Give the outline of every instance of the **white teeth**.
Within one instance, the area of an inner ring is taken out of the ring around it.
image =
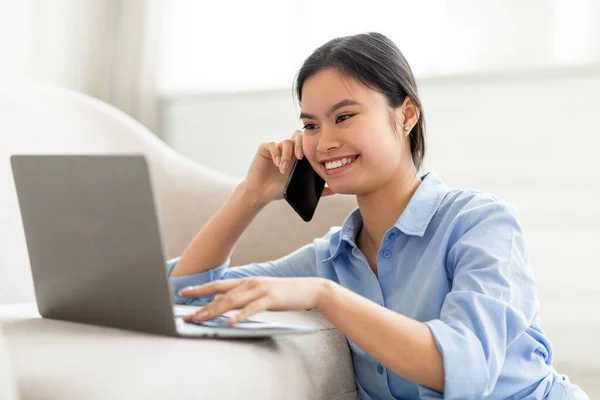
[[[351,157],[349,158],[345,158],[338,160],[330,162],[325,163],[325,166],[327,170],[338,168],[352,162],[357,158],[355,157]]]

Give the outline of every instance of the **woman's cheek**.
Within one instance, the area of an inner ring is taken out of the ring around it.
[[[314,159],[314,155],[316,151],[316,144],[315,140],[312,139],[314,138],[307,137],[305,133],[302,138],[302,149],[304,154],[308,157],[309,161],[313,161]]]

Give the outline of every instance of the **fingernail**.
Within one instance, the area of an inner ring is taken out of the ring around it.
[[[281,167],[280,169],[281,173],[284,173],[286,171],[287,167],[288,163],[289,164],[288,160],[286,160],[281,163]]]
[[[278,167],[281,165],[279,165],[280,163],[280,157],[278,156],[276,156],[274,160],[275,161],[275,165]]]
[[[298,159],[302,159],[304,154],[303,155],[303,151],[301,147],[298,147],[296,150],[296,155]]]

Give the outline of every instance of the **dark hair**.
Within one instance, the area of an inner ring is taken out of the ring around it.
[[[416,83],[411,69],[402,53],[394,43],[383,34],[371,32],[332,39],[314,51],[305,61],[298,73],[295,85],[295,91],[299,102],[302,102],[302,88],[306,80],[318,72],[330,68],[335,68],[346,76],[351,77],[386,96],[389,104],[392,108],[400,107],[408,95],[419,111],[419,118],[417,123],[410,134],[410,144],[412,159],[418,171],[421,166],[425,153],[425,123],[422,106],[418,94]]]

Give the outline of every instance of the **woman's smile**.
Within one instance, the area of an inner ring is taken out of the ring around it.
[[[350,168],[355,164],[359,157],[359,154],[354,156],[348,157],[339,160],[328,162],[322,163],[320,164],[324,166],[326,175],[331,176],[338,175],[344,172]]]

